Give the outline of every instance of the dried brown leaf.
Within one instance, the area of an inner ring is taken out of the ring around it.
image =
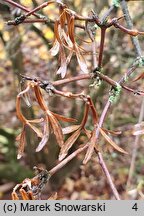
[[[62,121],[67,122],[76,122],[77,120],[73,118],[69,118],[55,113],[51,112],[56,118]]]
[[[91,138],[89,142],[88,141],[89,144],[85,157],[83,161],[83,164],[86,164],[91,158],[94,150],[95,144],[96,146],[95,139],[95,130],[93,130]]]
[[[21,187],[20,192],[21,195],[23,200],[29,200],[29,198],[27,192],[23,189]]]
[[[18,137],[19,141],[18,152],[17,159],[20,159],[23,155],[25,145],[26,141],[25,132],[25,126],[23,126],[23,129],[21,133]]]
[[[60,147],[62,147],[64,143],[63,135],[61,126],[54,115],[49,111],[48,114],[49,120],[51,124],[53,131],[56,137],[57,143],[58,143]]]
[[[60,74],[62,78],[64,78],[66,74],[67,70],[66,58],[63,46],[60,46],[60,57],[61,65],[57,72],[57,74]]]
[[[59,22],[60,21],[56,20],[54,26],[54,33],[55,37],[59,43],[61,45],[62,45],[61,34],[61,25],[60,27]]]
[[[21,97],[19,96],[17,96],[16,103],[16,110],[17,116],[21,122],[26,123],[27,120],[26,119],[21,112],[21,102],[20,104],[21,100]]]
[[[112,140],[111,139],[102,129],[103,128],[99,128],[100,132],[102,135],[108,142],[113,148],[122,153],[127,154],[128,154],[126,151],[121,148]]]
[[[78,138],[80,134],[81,130],[81,128],[80,128],[72,134],[66,141],[60,151],[59,158],[60,161],[64,159],[68,152],[68,151],[72,146]]]
[[[19,200],[19,198],[16,192],[12,192],[12,200]]]
[[[38,137],[42,138],[43,136],[42,132],[36,127],[34,125],[27,123],[28,126],[36,133]]]
[[[36,98],[39,105],[43,111],[46,111],[48,109],[43,98],[42,94],[40,90],[40,87],[36,85],[35,84],[34,89]]]
[[[92,131],[88,130],[85,128],[83,129],[88,139],[90,139],[92,135]]]
[[[69,37],[73,44],[75,44],[75,40],[74,27],[74,16],[71,16],[70,20],[69,18],[68,27],[68,33]]]
[[[133,82],[137,81],[141,79],[144,79],[144,72],[142,73],[137,77],[133,80]]]

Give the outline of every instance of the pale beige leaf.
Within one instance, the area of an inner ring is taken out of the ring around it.
[[[62,34],[68,47],[71,48],[73,48],[73,44],[69,37],[65,32],[66,31],[62,30]]]
[[[125,154],[128,154],[126,151],[121,148],[113,141],[111,139],[101,128],[99,128],[100,132],[105,139],[107,140],[110,145],[118,151]]]
[[[57,74],[60,74],[62,78],[64,78],[66,74],[67,70],[66,58],[63,46],[60,46],[60,57],[61,65],[57,72]]]
[[[38,119],[28,120],[29,123],[40,123],[44,121],[44,118],[42,118]]]
[[[84,58],[81,54],[77,46],[75,46],[75,49],[77,60],[81,70],[85,73],[88,73],[88,69]]]
[[[81,125],[73,125],[63,128],[62,129],[63,134],[65,135],[73,132],[77,130],[80,126]]]
[[[52,56],[56,56],[58,54],[60,47],[60,45],[58,41],[56,39],[53,46],[49,51]]]
[[[42,150],[42,149],[46,144],[49,138],[49,126],[48,121],[45,121],[44,128],[44,133],[42,139],[39,144],[37,148],[36,147],[36,152],[38,152]]]

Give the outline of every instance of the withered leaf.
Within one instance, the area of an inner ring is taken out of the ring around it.
[[[19,198],[16,192],[12,192],[12,200],[19,200]]]
[[[114,130],[114,131],[102,128],[103,131],[107,134],[111,134],[115,136],[119,135],[123,132],[116,130]]]
[[[29,94],[27,93],[25,93],[22,97],[28,107],[31,107],[32,106]]]
[[[42,132],[36,127],[34,125],[30,124],[27,122],[27,125],[36,133],[38,137],[42,138],[43,136]]]
[[[85,128],[83,129],[88,139],[90,139],[92,135],[92,131],[88,130]]]
[[[96,146],[95,139],[95,130],[93,130],[91,138],[89,142],[88,141],[89,144],[85,157],[83,161],[83,164],[86,164],[91,158],[94,150],[95,144]]]
[[[56,39],[53,46],[49,51],[52,56],[56,56],[58,54],[60,47],[60,45],[58,41]]]
[[[48,117],[46,117],[46,120],[44,124],[44,133],[42,139],[39,144],[37,148],[36,147],[36,152],[38,152],[42,150],[42,149],[46,144],[49,138],[49,132],[50,134],[49,128]]]
[[[58,119],[65,122],[76,122],[77,120],[73,118],[69,118],[62,115],[61,115],[54,113],[51,111],[52,114]]]
[[[60,147],[62,147],[64,143],[63,135],[61,126],[54,115],[49,111],[48,114],[49,120],[51,124],[53,131],[56,137],[57,143],[58,143]]]
[[[21,108],[20,104],[21,106],[20,100],[21,102],[21,97],[19,96],[17,96],[16,103],[16,110],[17,116],[21,122],[26,123],[27,120],[26,119],[21,112]]]
[[[34,89],[37,101],[42,110],[45,111],[47,110],[47,107],[42,96],[42,92],[41,94],[40,87],[36,85],[35,84]]]
[[[66,58],[63,46],[60,46],[60,57],[61,65],[57,72],[57,74],[60,74],[62,78],[64,78],[66,74],[67,70]]]
[[[85,73],[89,72],[88,71],[86,63],[84,58],[81,54],[76,44],[75,45],[75,49],[77,60],[81,70]]]
[[[73,132],[77,130],[80,126],[81,125],[73,125],[63,128],[62,129],[63,134],[65,135]]]
[[[74,16],[71,16],[71,17],[68,23],[68,33],[69,37],[73,44],[75,43],[75,39],[74,34],[75,36],[74,31]]]
[[[78,138],[80,134],[81,130],[81,128],[80,128],[72,134],[66,141],[60,151],[59,158],[60,161],[64,159],[68,152],[68,151],[72,146]]]
[[[99,127],[100,132],[102,135],[108,142],[112,147],[113,145],[113,149],[114,148],[118,151],[125,154],[128,154],[126,151],[121,148],[112,140],[111,139],[103,130]]]
[[[27,192],[23,189],[21,187],[20,192],[22,196],[23,200],[29,200],[29,198]]]
[[[39,118],[41,119],[38,119],[26,120],[30,123],[40,123],[44,121],[44,118]]]
[[[70,39],[69,35],[66,34],[64,30],[61,31],[63,31],[62,34],[64,38],[65,42],[64,40],[64,44],[66,47],[66,49],[67,47],[70,51],[72,47],[73,49],[73,44],[71,40]]]
[[[17,138],[17,140],[19,140],[18,152],[17,159],[20,159],[23,155],[25,145],[26,141],[25,132],[25,126],[23,126],[23,129],[21,133]]]
[[[137,81],[141,79],[144,79],[144,72],[142,73],[137,77],[133,80],[133,82]]]
[[[61,45],[62,45],[61,34],[61,25],[60,27],[59,22],[60,21],[56,20],[54,26],[54,33],[55,37],[59,43]]]

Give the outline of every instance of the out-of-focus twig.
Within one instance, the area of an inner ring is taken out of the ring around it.
[[[135,163],[137,155],[138,146],[140,139],[140,135],[137,135],[135,139],[133,148],[131,161],[128,177],[126,188],[128,190],[131,184],[131,181],[134,173],[135,167]],[[129,13],[128,7],[126,1],[124,0],[121,1],[121,6],[123,13],[125,16],[125,18],[128,28],[131,29],[133,28],[133,25],[131,17]],[[131,37],[131,38],[135,51],[137,57],[141,57],[142,55],[142,53],[138,38],[136,37]],[[144,97],[142,100],[140,112],[138,122],[139,123],[143,120],[144,116]]]

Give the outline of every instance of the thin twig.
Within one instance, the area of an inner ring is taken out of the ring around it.
[[[121,6],[123,13],[125,16],[125,18],[127,25],[129,29],[133,29],[133,25],[131,17],[129,13],[128,7],[126,1],[124,0],[121,1]],[[132,42],[134,46],[136,53],[137,56],[141,56],[141,48],[138,40],[137,37],[131,37]]]
[[[137,155],[139,140],[140,142],[140,135],[139,135],[137,136],[136,137],[134,143],[133,149],[132,151],[132,155],[130,167],[127,181],[126,189],[127,191],[130,187],[130,186],[134,172],[135,168],[135,163]],[[129,12],[127,4],[125,0],[122,0],[121,2],[121,6],[123,13],[125,16],[125,18],[128,28],[131,29],[133,28],[133,23],[130,15]],[[142,53],[138,38],[136,37],[131,37],[131,38],[135,51],[137,57],[141,57],[142,55]],[[139,117],[138,123],[139,123],[143,120],[144,116],[144,97],[142,100],[140,112]]]
[[[132,154],[131,162],[128,176],[126,188],[128,190],[130,187],[131,183],[135,168],[135,164],[138,150],[140,139],[140,135],[137,135],[135,139],[133,147]],[[142,121],[144,117],[144,99],[142,99],[141,107],[139,117],[138,123],[142,122]]]
[[[82,147],[81,147],[71,154],[57,165],[49,171],[50,175],[52,176],[53,175],[64,166],[75,157],[79,154],[84,151],[88,148],[88,144],[86,144]]]
[[[103,159],[102,155],[99,151],[97,154],[98,155],[99,163],[102,169],[105,174],[111,189],[112,189],[113,194],[117,200],[121,200],[117,190],[113,182],[110,174]]]

